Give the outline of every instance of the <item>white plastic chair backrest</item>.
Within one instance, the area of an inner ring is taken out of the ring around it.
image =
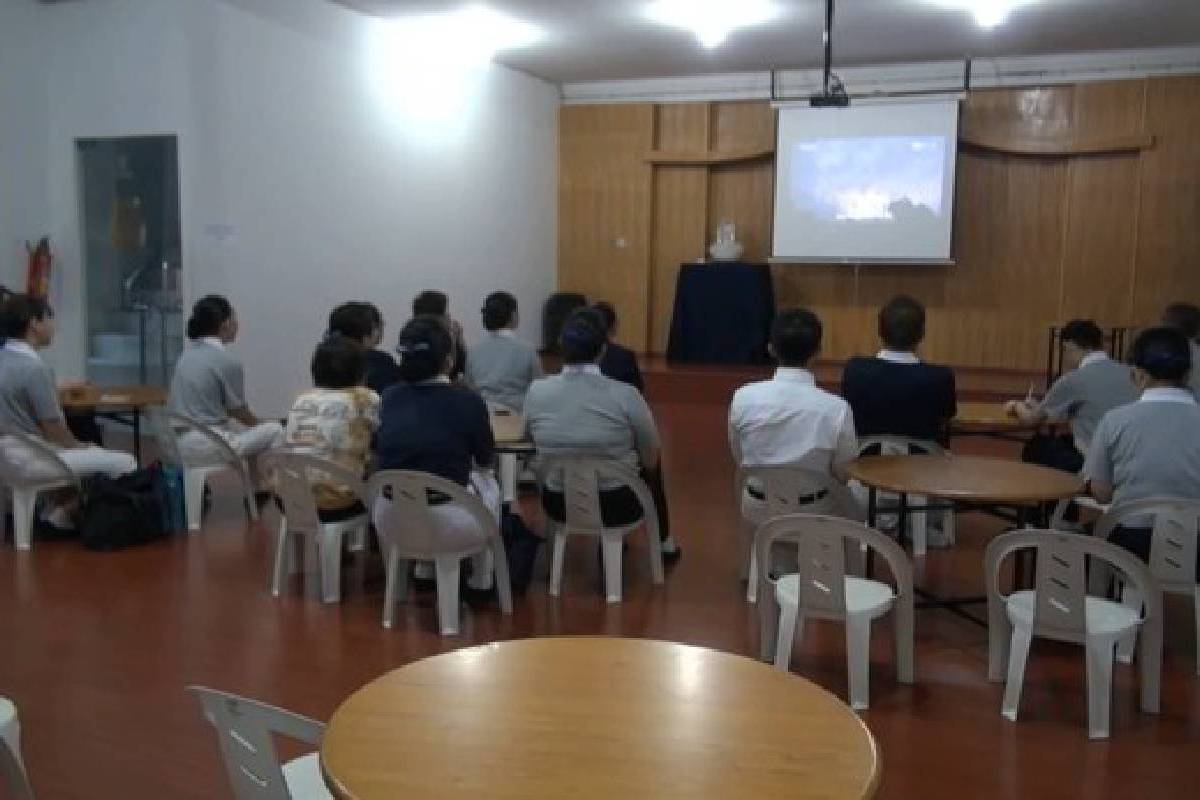
[[[0,481],[10,486],[28,486],[42,484],[49,480],[57,480],[78,485],[78,478],[50,444],[43,439],[8,427],[0,426],[0,441],[4,446],[0,450]],[[19,453],[34,457],[29,461],[22,462],[18,459],[9,459]]]
[[[375,473],[370,479],[366,492],[371,501],[367,508],[374,509],[374,521],[379,535],[388,549],[397,548],[402,557],[427,557],[458,552],[458,548],[448,548],[431,515],[432,499],[440,496],[448,498],[447,502],[467,511],[475,522],[481,534],[491,540],[499,540],[499,530],[497,522],[478,496],[459,484],[428,473],[400,470],[388,470]],[[380,497],[391,502],[381,505]]]
[[[1140,528],[1148,517],[1153,521],[1148,565],[1151,573],[1164,587],[1192,587],[1196,585],[1197,552],[1200,547],[1200,501],[1174,498],[1152,498],[1120,504],[1110,509],[1096,524],[1095,536],[1102,539],[1108,539],[1116,527],[1127,521],[1134,520]]]
[[[288,524],[288,531],[317,533],[322,528],[313,491],[314,483],[328,484],[349,489],[365,507],[367,494],[364,482],[361,477],[335,462],[297,450],[275,449],[264,455],[261,462],[265,472],[273,478],[275,490],[281,501]]]
[[[7,788],[7,795],[0,791],[0,797],[10,797],[14,800],[34,800],[33,790],[23,766],[5,740],[0,737],[0,787]]]
[[[322,723],[294,713],[250,699],[200,686],[192,686],[187,689],[199,699],[205,717],[217,730],[226,769],[236,800],[290,800],[290,795],[271,736],[277,734],[316,746],[320,743],[325,727]]]
[[[762,492],[767,509],[766,519],[797,513],[840,513],[845,511],[845,487],[830,474],[805,468],[789,466],[750,466],[740,468],[737,474],[738,496],[746,490],[747,484],[753,482],[758,490]],[[824,493],[823,499],[801,504],[799,498],[813,498]]]
[[[648,487],[635,470],[618,461],[600,458],[559,456],[545,459],[539,466],[539,486],[545,487],[551,478],[560,478],[564,498],[565,524],[573,531],[601,532],[604,528],[600,499],[602,483],[628,488],[635,494],[643,512],[643,520],[653,537],[659,537],[658,518],[656,504]]]
[[[1158,585],[1145,564],[1128,551],[1097,538],[1048,530],[1025,529],[995,537],[985,552],[984,568],[988,589],[989,612],[1003,612],[1004,595],[999,590],[999,574],[1001,563],[1010,553],[1025,549],[1035,549],[1037,553],[1035,580],[1036,601],[1034,609],[1034,630],[1048,635],[1081,641],[1086,633],[1086,562],[1089,558],[1105,563],[1120,572],[1146,598],[1142,625],[1161,624],[1161,593]]]
[[[160,406],[148,408],[146,413],[164,462],[182,466],[188,466],[179,443],[180,436],[190,433],[196,433],[207,439],[213,453],[219,462],[240,467],[241,459],[225,439],[209,426],[167,408]],[[204,465],[212,463],[212,458],[205,456]]]
[[[846,613],[845,595],[846,557],[847,548],[865,545],[880,554],[887,564],[895,582],[898,602],[911,612],[913,593],[912,567],[908,557],[892,539],[862,523],[836,516],[808,514],[791,514],[770,519],[759,527],[755,536],[755,546],[759,568],[759,597],[770,596],[771,556],[778,550],[773,545],[780,543],[794,543],[798,546],[799,604],[802,609],[841,615]]]

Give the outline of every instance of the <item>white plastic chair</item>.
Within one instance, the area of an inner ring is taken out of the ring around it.
[[[560,480],[564,499],[565,520],[546,520],[553,540],[549,595],[560,597],[567,538],[571,535],[599,536],[600,540],[607,602],[615,604],[622,601],[623,575],[622,562],[624,538],[644,524],[647,532],[651,576],[653,584],[660,585],[665,581],[657,509],[649,488],[634,470],[616,461],[590,458],[560,457],[546,459],[539,467],[539,486],[544,491],[549,478],[556,477]],[[603,522],[600,497],[602,480],[612,487],[624,486],[635,494],[642,510],[642,518],[632,524],[621,527],[606,527]]]
[[[1118,640],[1141,626],[1141,709],[1148,714],[1159,712],[1162,647],[1162,594],[1146,566],[1130,553],[1110,543],[1075,534],[1044,530],[1023,530],[1001,535],[992,541],[985,552],[984,567],[988,589],[989,639],[989,681],[1003,681],[1007,661],[1007,677],[1001,715],[1016,722],[1028,653],[1034,636],[1083,645],[1086,651],[1089,738],[1098,739],[1109,737],[1114,649]],[[1142,594],[1145,611],[1141,614],[1120,604],[1087,594],[1084,563],[1090,558],[1093,570],[1100,563],[1114,568]],[[999,588],[999,572],[1004,559],[1018,550],[1034,549],[1037,554],[1034,590],[1002,595]]]
[[[8,796],[16,800],[33,800],[34,796],[27,773],[21,758],[19,723],[16,706],[8,698],[0,697],[0,786],[7,787]]]
[[[321,778],[318,752],[313,752],[283,764],[279,762],[272,738],[276,734],[318,747],[326,727],[321,722],[250,699],[201,686],[190,686],[187,690],[196,696],[202,705],[204,717],[216,728],[226,771],[236,800],[334,800]]]
[[[1196,579],[1197,550],[1200,546],[1200,501],[1168,498],[1153,498],[1121,504],[1114,507],[1097,522],[1094,536],[1107,540],[1114,529],[1125,521],[1153,519],[1148,567],[1163,592],[1191,597],[1193,601],[1197,652],[1196,672],[1200,676],[1200,584]],[[1136,611],[1141,609],[1142,599],[1135,587],[1125,584],[1121,587],[1122,602],[1126,607]],[[1136,632],[1117,643],[1117,658],[1124,663],[1131,663],[1136,639]],[[1104,575],[1098,569],[1092,573],[1097,582],[1092,583],[1093,590],[1104,591]]]
[[[872,452],[885,456],[918,454],[935,455],[946,455],[943,446],[931,441],[891,435],[864,437],[859,440],[859,456]],[[911,512],[907,524],[907,529],[912,539],[914,556],[925,556],[927,552],[929,519],[931,514],[939,515],[943,529],[949,543],[955,543],[955,513],[953,507],[944,510]],[[898,507],[898,499],[889,493],[877,492],[877,508]],[[909,507],[919,507],[928,504],[928,498],[920,495],[908,495]]]
[[[413,560],[434,561],[435,568],[440,632],[444,636],[459,635],[459,583],[462,559],[486,551],[491,553],[496,587],[502,612],[508,615],[513,613],[512,595],[506,553],[497,522],[478,496],[456,483],[430,474],[411,471],[389,470],[374,474],[368,483],[369,509],[377,509],[381,497],[391,502],[386,514],[375,514],[375,524],[386,566],[386,584],[382,624],[387,629],[394,625],[395,604],[406,599],[409,562]],[[431,511],[431,497],[440,496],[471,515],[481,535],[479,543],[468,547],[448,546]]]
[[[344,539],[349,536],[362,547],[369,527],[369,517],[365,484],[360,477],[332,461],[297,451],[277,450],[263,455],[263,469],[274,476],[276,492],[282,503],[272,576],[271,591],[274,596],[280,596],[288,564],[296,564],[296,551],[292,549],[289,559],[289,543],[301,545],[309,556],[304,560],[308,565],[319,564],[321,596],[324,603],[339,603],[341,596],[341,563]],[[331,523],[321,523],[313,492],[313,485],[318,482],[347,487],[363,506],[363,513],[342,521]]]
[[[756,518],[743,517],[744,557],[742,573],[747,581],[747,602],[756,602],[759,579],[759,564],[754,543],[756,532],[764,522],[780,517],[797,513],[847,516],[855,504],[846,487],[829,474],[799,467],[781,466],[753,466],[740,468],[735,475],[735,496],[740,506],[750,484],[763,495],[764,513]]]
[[[13,455],[19,453],[24,454],[26,461],[12,460],[7,456],[0,454],[0,482],[12,492],[14,543],[17,550],[30,550],[37,497],[44,492],[68,488],[79,489],[79,480],[50,444],[40,438],[6,428],[0,430],[1,452]],[[0,526],[7,506],[6,492],[0,491]]]
[[[189,531],[197,531],[201,527],[204,489],[210,475],[231,469],[237,474],[241,482],[247,512],[251,520],[258,521],[258,513],[253,484],[247,464],[219,434],[208,426],[162,407],[147,409],[147,417],[164,462],[176,465],[183,471],[186,519]],[[185,458],[179,439],[189,433],[196,433],[208,440],[212,453],[201,460]]]
[[[902,549],[889,537],[860,523],[839,517],[805,514],[792,514],[767,521],[756,532],[755,549],[761,568],[760,591],[761,657],[787,672],[795,639],[802,637],[806,618],[839,620],[845,623],[850,706],[859,711],[869,707],[870,623],[890,611],[894,612],[897,678],[906,685],[914,682],[914,592],[911,563]],[[879,553],[887,563],[896,586],[847,574],[845,555],[857,553],[863,545]],[[770,578],[771,557],[778,543],[794,543],[798,550],[798,573],[785,575],[773,582]]]

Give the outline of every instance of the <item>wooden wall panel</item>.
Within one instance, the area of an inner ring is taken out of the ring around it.
[[[652,173],[644,154],[651,149],[654,129],[654,107],[643,104],[563,107],[560,117],[559,289],[582,292],[592,299],[607,299],[615,305],[621,320],[619,339],[628,346],[642,350],[647,342]]]
[[[1138,322],[1156,321],[1166,303],[1178,300],[1200,303],[1200,140],[1200,77],[1174,77],[1151,80],[1147,88],[1146,131],[1156,136],[1156,146],[1142,156],[1141,192],[1133,313]]]
[[[876,350],[877,308],[895,293],[910,293],[928,305],[930,331],[923,351],[928,358],[957,365],[1036,370],[1044,365],[1047,327],[1075,316],[1092,316],[1103,324],[1146,325],[1173,299],[1200,300],[1200,75],[1029,89],[998,89],[972,92],[963,107],[963,134],[979,133],[984,140],[1098,138],[1144,133],[1156,137],[1153,148],[1131,155],[1071,157],[1003,155],[964,145],[958,163],[954,267],[853,267],[829,265],[780,265],[773,268],[779,306],[806,305],[821,314],[826,326],[825,358],[839,359]],[[590,229],[562,233],[564,283],[642,307],[642,344],[654,352],[664,350],[678,264],[698,257],[722,219],[733,219],[751,260],[766,259],[770,249],[774,177],[771,163],[652,168],[643,163],[649,147],[690,152],[751,150],[773,144],[776,115],[766,102],[706,103],[563,109],[563,225]],[[629,250],[610,263],[605,254],[617,229],[632,231]],[[637,311],[621,307],[623,315],[636,321]],[[640,346],[627,327],[625,341]]]

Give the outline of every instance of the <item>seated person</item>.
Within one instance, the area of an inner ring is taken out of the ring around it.
[[[1140,400],[1107,413],[1096,428],[1083,472],[1091,494],[1100,502],[1118,504],[1150,498],[1200,499],[1200,407],[1187,386],[1190,372],[1194,369],[1188,339],[1175,328],[1150,328],[1139,335],[1132,346],[1133,380],[1141,393]],[[1146,560],[1150,558],[1151,528],[1127,525],[1116,528],[1109,540]],[[1197,578],[1200,582],[1200,557],[1198,553]]]
[[[0,439],[4,429],[42,438],[55,449],[68,468],[79,477],[99,473],[114,477],[134,471],[138,466],[131,455],[82,444],[76,440],[66,425],[53,372],[42,360],[38,351],[51,345],[55,334],[54,313],[45,300],[21,294],[7,293],[0,302],[0,386]],[[72,529],[75,501],[60,497],[45,507],[39,522],[54,529]],[[25,452],[13,443],[5,441],[2,455],[12,468],[33,478],[39,477],[34,454]]]
[[[366,370],[366,352],[356,340],[334,333],[318,345],[311,362],[311,371],[315,388],[299,394],[288,416],[286,431],[286,445],[334,462],[360,476],[365,475],[372,438],[380,423],[380,397],[364,385]],[[319,482],[314,484],[314,495],[322,522],[336,522],[357,516],[365,511],[348,487]]]
[[[227,298],[211,294],[196,302],[187,324],[188,343],[176,364],[169,394],[169,407],[173,411],[211,428],[223,438],[239,456],[248,459],[258,486],[266,488],[266,482],[256,462],[256,456],[283,444],[283,427],[277,422],[262,422],[250,409],[245,398],[243,365],[225,346],[235,340],[238,332],[238,319]],[[189,432],[180,441],[186,459],[202,462],[214,455],[209,439],[196,432]],[[267,496],[260,491],[260,502]]]
[[[633,351],[614,342],[618,326],[618,319],[614,308],[610,303],[602,301],[596,303],[591,307],[602,317],[606,328],[607,344],[604,355],[600,363],[601,372],[606,376],[632,386],[644,393],[644,384],[637,357]]]
[[[666,559],[677,559],[681,551],[670,533],[668,506],[660,464],[660,441],[651,410],[635,388],[602,375],[598,366],[607,344],[606,328],[601,317],[589,307],[573,310],[563,325],[560,342],[565,364],[561,374],[537,380],[528,391],[524,410],[527,428],[540,457],[581,456],[613,460],[639,471],[651,491],[657,510],[663,554]],[[643,517],[643,510],[634,493],[627,487],[601,487],[600,499],[604,524],[615,527],[634,524]],[[552,475],[542,496],[546,513],[555,520],[565,519],[564,495]]]
[[[821,322],[813,312],[802,309],[780,311],[772,323],[769,352],[779,365],[772,379],[743,386],[735,392],[729,412],[729,439],[734,458],[739,467],[778,466],[798,467],[831,476],[834,496],[829,498],[830,511],[857,518],[862,516],[857,504],[839,486],[847,481],[847,466],[858,457],[858,445],[852,410],[845,400],[818,387],[813,374],[807,367],[819,352],[823,333]],[[750,484],[742,501],[743,517],[750,520],[761,520],[765,510],[765,500],[761,488]],[[809,499],[814,506],[827,498],[820,494]]]
[[[915,353],[925,334],[925,310],[917,300],[900,295],[887,303],[879,312],[878,329],[883,348],[874,358],[855,357],[849,360],[843,371],[842,394],[853,411],[855,427],[860,437],[889,435],[945,443],[948,423],[957,413],[954,373],[947,367],[923,363]]]
[[[401,382],[388,389],[382,398],[381,423],[375,442],[376,467],[381,470],[406,470],[430,473],[469,488],[477,494],[498,522],[502,505],[499,485],[490,470],[495,459],[495,445],[486,402],[476,393],[449,380],[455,361],[453,340],[442,318],[419,315],[404,326],[399,338]],[[434,505],[432,511],[448,544],[462,543],[464,547],[474,545],[484,537],[471,516],[460,507]],[[473,556],[469,586],[480,591],[491,588],[493,571],[488,553]],[[373,512],[377,527],[390,508],[390,501],[381,499]]]
[[[465,373],[466,382],[478,391],[488,403],[519,412],[523,407],[526,393],[531,383],[543,375],[542,366],[536,349],[517,338],[515,332],[519,322],[517,300],[508,292],[496,292],[486,298],[482,311],[482,321],[488,336],[468,350]]]
[[[380,395],[389,387],[400,380],[399,370],[392,356],[378,348],[383,336],[384,321],[378,308],[373,304],[366,302],[349,302],[339,306],[331,312],[328,323],[328,332],[346,337],[360,344],[365,351],[366,380],[365,386]]]
[[[412,306],[413,316],[431,316],[440,318],[451,334],[455,359],[450,375],[451,381],[457,381],[463,376],[466,365],[466,352],[464,343],[465,339],[461,325],[450,317],[448,309],[448,297],[444,292],[428,290],[421,293],[414,299]]]
[[[1026,424],[1071,421],[1071,437],[1036,437],[1027,444],[1023,456],[1024,460],[1073,473],[1079,473],[1096,427],[1107,411],[1137,400],[1137,392],[1133,384],[1128,367],[1111,359],[1104,350],[1104,335],[1092,320],[1073,320],[1063,327],[1060,336],[1063,343],[1063,365],[1067,371],[1053,384],[1041,403],[1014,400],[1006,404],[1006,411]]]
[[[1186,337],[1190,345],[1192,365],[1200,364],[1200,308],[1190,303],[1173,303],[1165,309],[1162,320],[1162,326],[1178,329]],[[1200,368],[1193,367],[1189,381],[1189,389],[1200,399]]]

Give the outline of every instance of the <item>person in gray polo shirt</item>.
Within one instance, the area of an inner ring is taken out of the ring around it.
[[[1040,404],[1029,400],[1009,402],[1006,407],[1009,413],[1030,425],[1052,422],[1070,421],[1073,442],[1059,437],[1036,437],[1026,446],[1024,460],[1074,473],[1080,470],[1097,425],[1108,411],[1137,400],[1137,394],[1128,367],[1111,359],[1103,350],[1104,336],[1099,327],[1091,320],[1073,320],[1063,327],[1060,335],[1063,343],[1063,363],[1067,370],[1051,387]]]
[[[614,460],[641,472],[657,507],[664,558],[677,559],[681,551],[670,533],[666,494],[660,464],[660,442],[653,415],[638,389],[602,375],[599,366],[607,342],[607,329],[602,318],[591,308],[574,310],[564,324],[560,340],[565,363],[561,374],[535,381],[528,391],[524,408],[527,430],[534,442],[539,456],[581,456]],[[624,487],[600,487],[601,512],[606,526],[632,525],[642,518],[642,508],[633,492]],[[560,486],[555,486],[551,477],[542,495],[545,512],[553,519],[565,519],[565,499]]]
[[[259,487],[266,487],[265,479],[257,468],[256,457],[269,449],[281,446],[285,438],[281,423],[261,421],[249,408],[244,393],[244,371],[241,363],[225,346],[235,340],[238,330],[237,316],[227,299],[212,294],[197,301],[187,325],[188,344],[176,365],[169,393],[169,406],[173,411],[211,428],[226,440],[236,453],[249,461]],[[181,437],[181,446],[188,458],[200,462],[216,455],[209,440],[201,434],[190,432]]]
[[[483,325],[487,333],[484,339],[471,347],[467,352],[465,368],[465,379],[488,403],[518,412],[522,409],[528,389],[534,380],[544,376],[539,356],[533,347],[517,338],[515,331],[519,322],[517,301],[514,296],[506,292],[495,292],[487,297],[481,312]]]
[[[1174,328],[1183,333],[1189,342],[1193,367],[1189,382],[1189,386],[1195,397],[1200,398],[1200,369],[1195,368],[1200,362],[1200,308],[1193,304],[1180,302],[1171,304],[1165,309],[1162,319],[1162,326]]]
[[[1090,493],[1100,502],[1117,504],[1152,498],[1200,499],[1200,406],[1187,387],[1189,373],[1194,369],[1188,340],[1178,330],[1164,327],[1145,330],[1137,338],[1132,349],[1134,379],[1142,395],[1137,402],[1108,412],[1095,432],[1084,470]],[[1149,528],[1119,527],[1109,539],[1147,561],[1150,549]],[[1197,576],[1200,580],[1200,556],[1198,552]]]

